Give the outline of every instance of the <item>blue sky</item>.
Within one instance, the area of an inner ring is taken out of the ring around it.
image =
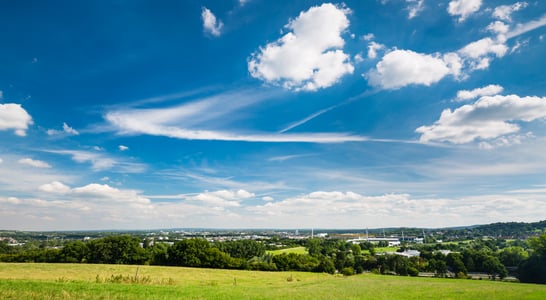
[[[356,228],[398,226],[444,227],[505,221],[535,221],[544,219],[546,200],[546,4],[541,1],[431,0],[380,0],[333,2],[301,1],[22,1],[0,3],[0,228],[28,230],[135,229],[186,227],[248,228]]]

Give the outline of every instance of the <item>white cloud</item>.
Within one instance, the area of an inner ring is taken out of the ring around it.
[[[65,194],[67,193],[72,189],[61,182],[57,181],[53,181],[53,182],[46,184],[40,185],[39,190],[50,193],[54,193]]]
[[[239,190],[235,191],[229,190],[220,190],[213,192],[204,192],[192,197],[188,197],[187,200],[199,202],[217,209],[222,209],[226,207],[239,207],[243,200],[256,197],[255,195],[245,190]]]
[[[432,126],[422,126],[416,129],[416,133],[421,133],[420,141],[424,142],[435,141],[445,141],[457,144],[468,143],[478,139],[483,140],[490,140],[503,136],[516,133],[520,131],[520,127],[516,122],[529,122],[546,117],[546,98],[534,97],[520,97],[516,95],[503,96],[499,95],[495,96],[484,96],[474,103],[462,106],[452,111],[449,109],[444,110],[439,119]]]
[[[387,194],[376,196],[368,196],[352,192],[320,191],[286,199],[276,202],[268,202],[259,206],[247,208],[256,215],[255,220],[259,220],[260,215],[265,216],[269,224],[280,223],[287,227],[314,227],[319,226],[335,228],[361,228],[378,224],[382,226],[414,226],[418,227],[443,226],[455,226],[452,220],[459,220],[457,225],[517,220],[525,219],[535,221],[543,218],[538,211],[546,202],[546,197],[543,193],[538,195],[512,194],[485,195],[459,198],[415,198],[408,194]]]
[[[542,17],[536,20],[530,21],[529,22],[516,25],[511,31],[507,33],[506,37],[509,39],[523,34],[528,32],[546,25],[546,15],[543,15]]]
[[[474,13],[478,11],[482,3],[482,0],[453,0],[449,3],[447,11],[450,15],[455,16],[459,16],[458,22],[462,22],[469,16]]]
[[[27,112],[20,104],[10,103],[5,104],[0,104],[0,131],[5,130],[13,129],[16,135],[21,136],[26,136],[26,131],[29,125],[33,124],[32,118]]]
[[[379,51],[385,49],[385,45],[380,44],[372,41],[368,45],[368,58],[373,59],[375,59],[377,56],[377,51]]]
[[[355,63],[360,63],[364,61],[364,58],[363,58],[361,53],[359,53],[355,55],[354,58]]]
[[[417,53],[410,50],[395,50],[386,54],[376,66],[376,68],[365,75],[371,85],[385,89],[397,89],[412,84],[419,84],[427,86],[437,82],[450,73],[451,71],[449,67],[443,59],[438,55],[432,55]]]
[[[19,160],[18,159],[18,163],[23,164],[34,167],[39,168],[51,168],[51,165],[50,165],[46,162],[29,158],[24,158]]]
[[[365,41],[370,41],[374,39],[375,37],[376,36],[372,33],[369,33],[364,35],[360,38]]]
[[[245,91],[241,93],[228,93],[199,100],[172,107],[153,109],[127,109],[108,112],[105,116],[106,120],[118,130],[120,134],[144,134],[182,139],[197,140],[241,141],[256,142],[298,142],[321,143],[335,143],[351,141],[363,141],[367,138],[344,133],[301,133],[297,134],[260,132],[250,132],[234,130],[226,131],[230,118],[239,110],[264,100],[268,97],[251,91]],[[215,130],[221,126],[224,130]]]
[[[251,75],[268,83],[282,85],[285,89],[315,91],[322,88],[326,88],[338,82],[343,75],[353,73],[354,68],[350,61],[350,56],[341,50],[345,43],[341,35],[349,26],[348,16],[350,9],[326,3],[319,6],[312,7],[308,10],[300,13],[298,17],[290,21],[285,27],[290,31],[276,41],[268,44],[250,56],[248,63],[248,69]]]
[[[487,30],[500,35],[505,35],[509,30],[509,26],[503,22],[499,21],[496,21],[487,26]]]
[[[475,70],[480,70],[488,68],[491,60],[495,57],[499,58],[504,56],[508,52],[508,47],[504,43],[504,41],[498,40],[494,40],[490,38],[484,38],[477,41],[471,43],[462,48],[458,52],[466,63],[467,63],[467,67],[470,71]]]
[[[221,35],[221,31],[223,27],[223,23],[219,20],[217,20],[215,15],[208,9],[204,7],[203,6],[201,15],[202,17],[204,31],[212,35],[217,37]]]
[[[82,187],[71,189],[71,194],[76,195],[83,198],[102,202],[103,201],[108,201],[128,203],[145,204],[149,204],[150,200],[147,198],[140,195],[140,192],[133,190],[122,190],[115,188],[111,187],[106,184],[99,184],[93,183]]]
[[[146,167],[143,164],[117,160],[116,160],[102,153],[91,152],[87,151],[75,150],[43,150],[46,152],[58,154],[63,155],[67,155],[71,156],[73,161],[80,163],[90,163],[93,170],[96,171],[111,170],[130,173],[140,173],[144,171]]]
[[[118,148],[120,151],[125,151],[129,150],[129,147],[123,145],[119,145]]]
[[[511,16],[513,12],[518,11],[528,6],[528,2],[518,2],[511,5],[503,5],[499,6],[494,9],[493,16],[498,19],[510,22],[512,21]]]
[[[274,198],[270,196],[266,196],[262,197],[262,200],[266,202],[270,202],[274,201]]]
[[[442,54],[437,53],[432,55],[428,54],[417,53],[410,50],[393,50],[384,55],[381,61],[377,63],[376,67],[364,75],[371,85],[383,89],[397,89],[411,84],[430,85],[439,81],[449,74],[458,80],[466,79],[471,71],[487,69],[494,58],[500,58],[508,54],[509,48],[506,44],[507,40],[546,25],[546,15],[539,19],[516,25],[512,30],[507,25],[499,21],[490,24],[486,29],[496,34],[495,38],[488,37],[472,42],[455,52],[450,52]],[[511,49],[513,53],[523,44],[519,42]],[[372,57],[376,54],[373,50]]]
[[[408,8],[408,19],[411,19],[419,15],[424,8],[424,0],[406,0],[406,2],[408,5],[407,10]]]
[[[79,132],[73,128],[69,126],[66,122],[63,122],[63,131],[51,129],[47,130],[47,134],[50,135],[57,135],[61,134],[74,135],[79,135]]]
[[[499,85],[489,85],[484,87],[471,90],[462,90],[457,92],[457,96],[456,100],[459,101],[465,101],[475,99],[484,96],[489,96],[496,95],[502,92],[503,91],[503,87]]]
[[[506,53],[508,49],[506,45],[490,38],[484,38],[477,41],[471,43],[462,48],[459,52],[464,56],[475,59],[481,58],[493,53],[497,57],[503,57]]]

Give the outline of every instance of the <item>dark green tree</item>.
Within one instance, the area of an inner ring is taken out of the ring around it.
[[[518,277],[521,282],[532,283],[537,283],[546,284],[546,233],[539,236],[531,239],[530,238],[529,242],[532,252],[529,258],[520,263],[518,270]]]

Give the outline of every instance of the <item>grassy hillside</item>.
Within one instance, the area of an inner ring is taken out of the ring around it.
[[[0,264],[0,299],[201,299],[391,299],[546,299],[546,285],[535,285],[487,281],[383,276],[370,274],[346,277],[312,273],[284,272],[262,272],[182,268],[178,267],[131,266],[123,265],[32,264]]]

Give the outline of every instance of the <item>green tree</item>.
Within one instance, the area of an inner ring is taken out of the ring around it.
[[[518,277],[520,281],[528,283],[537,283],[546,284],[546,233],[539,236],[531,239],[530,238],[529,242],[532,252],[529,258],[520,263],[518,270]]]
[[[513,247],[508,247],[503,249],[499,254],[499,258],[502,264],[506,266],[517,266],[523,261],[528,258],[528,254],[526,250],[523,248],[519,246],[511,246]]]
[[[100,239],[90,241],[88,244],[89,252],[87,261],[90,263],[119,264],[145,264],[149,259],[148,252],[140,246],[140,241],[138,238],[127,235],[123,235],[119,236],[111,236]]]
[[[71,263],[81,263],[86,262],[86,258],[89,254],[89,250],[88,245],[81,241],[71,241],[66,244],[62,249],[60,254],[62,262]]]

